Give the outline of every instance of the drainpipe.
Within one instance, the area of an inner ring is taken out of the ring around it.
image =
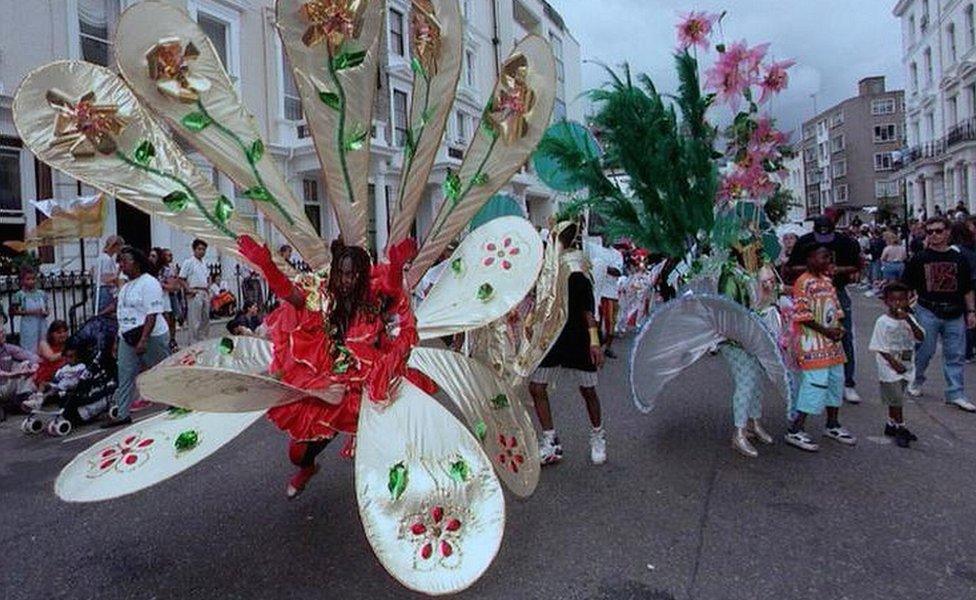
[[[496,78],[500,76],[500,48],[499,29],[497,0],[491,0],[492,18],[492,38],[494,61],[496,74]]]

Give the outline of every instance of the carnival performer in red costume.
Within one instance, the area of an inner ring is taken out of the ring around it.
[[[333,242],[330,275],[327,280],[313,275],[301,275],[295,283],[275,266],[269,247],[258,244],[248,236],[238,238],[239,251],[262,270],[272,291],[283,301],[266,321],[274,347],[273,358],[269,371],[286,383],[309,390],[317,390],[344,384],[345,390],[340,404],[331,404],[313,396],[270,409],[267,416],[278,427],[290,435],[289,458],[299,469],[287,484],[286,493],[290,499],[300,494],[318,469],[315,459],[338,433],[356,435],[360,403],[365,391],[373,402],[387,402],[391,386],[404,374],[419,388],[432,391],[435,387],[425,376],[406,367],[406,359],[418,340],[416,321],[403,285],[403,268],[416,253],[416,244],[411,238],[389,249],[389,263],[372,266],[369,255],[363,248]]]

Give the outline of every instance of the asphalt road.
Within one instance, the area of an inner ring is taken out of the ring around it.
[[[881,438],[883,417],[866,342],[880,303],[856,299],[861,405],[843,409],[840,419],[861,438],[853,450],[825,440],[819,454],[805,454],[778,441],[755,461],[742,458],[730,450],[730,381],[721,359],[705,359],[671,386],[653,414],[641,415],[628,400],[625,359],[610,361],[599,389],[604,402],[609,462],[600,468],[589,465],[585,410],[575,391],[565,385],[554,396],[554,412],[567,455],[562,464],[545,469],[535,495],[527,500],[507,499],[507,529],[500,553],[484,577],[463,595],[470,598],[647,598],[651,599],[798,598],[976,598],[976,419],[941,403],[941,375],[933,370],[923,398],[905,408],[909,424],[921,439],[911,450],[898,449]],[[98,439],[25,437],[15,416],[0,426],[0,598],[387,598],[410,597],[375,560],[360,526],[353,490],[352,462],[338,458],[338,444],[323,455],[323,470],[300,499],[287,503],[282,492],[289,473],[284,437],[263,420],[198,467],[141,494],[99,504],[74,505],[61,502],[52,493],[53,478],[73,454]],[[780,437],[785,430],[784,407],[771,400],[765,404],[768,428]],[[967,367],[971,390],[976,383],[976,368]],[[630,343],[618,344],[622,357]]]

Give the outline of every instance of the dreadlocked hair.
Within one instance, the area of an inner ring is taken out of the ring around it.
[[[369,255],[363,248],[356,246],[347,246],[341,243],[334,243],[332,245],[332,259],[328,289],[331,296],[336,300],[329,315],[329,320],[334,337],[339,340],[344,340],[350,324],[357,311],[364,309],[368,300],[370,280],[371,260]],[[352,294],[344,295],[340,293],[338,281],[338,274],[341,263],[348,258],[352,264],[353,271],[358,275]]]

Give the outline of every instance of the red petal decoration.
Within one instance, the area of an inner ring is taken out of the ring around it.
[[[117,453],[117,449],[113,447],[111,447],[103,450],[100,454],[101,458],[105,458]]]
[[[509,270],[512,266],[510,262],[506,260],[503,260],[501,264],[502,268],[505,270]]]
[[[498,456],[498,461],[503,464],[506,462],[507,458],[506,454],[502,453],[501,452]]]
[[[130,437],[125,438],[125,439],[122,444],[126,446],[129,446],[133,444],[137,438],[137,436],[133,435],[128,436]]]
[[[118,459],[114,458],[111,458],[100,463],[99,468],[103,470],[110,468],[116,461]]]
[[[497,248],[496,244],[492,243],[488,243],[486,246],[486,250],[490,252],[494,252]]]
[[[153,444],[155,439],[149,438],[142,440],[138,445],[139,448],[144,448],[149,446]]]
[[[517,474],[519,472],[519,468],[517,463],[513,460],[510,464],[510,469],[511,467],[512,472]]]
[[[445,528],[448,531],[457,531],[461,526],[461,521],[455,518],[451,518],[448,522]]]
[[[507,237],[505,239],[504,237],[503,243],[504,247],[508,248],[511,244],[512,242],[511,238]]]
[[[427,530],[426,526],[422,523],[418,522],[411,526],[411,532],[415,535],[420,535],[425,534]]]
[[[508,446],[510,448],[515,448],[517,445],[517,439],[513,436],[512,436],[509,441]]]
[[[491,266],[494,262],[494,257],[488,257],[484,259],[483,264],[485,266]]]
[[[519,254],[521,250],[517,247],[514,248],[510,249],[509,254],[510,256],[514,256]]]
[[[504,447],[506,446],[506,440],[504,434],[499,433],[498,437],[498,441],[501,446]]]
[[[523,455],[519,454],[517,454],[513,457],[513,461],[519,464],[520,464],[524,463],[524,459]]]
[[[125,459],[125,463],[128,465],[132,465],[136,463],[139,457],[135,454],[128,454]]]
[[[425,560],[430,558],[432,554],[433,550],[432,544],[428,541],[421,549],[420,555]]]
[[[431,516],[435,523],[440,523],[443,517],[443,508],[440,506],[435,506],[431,511]]]
[[[442,540],[440,544],[440,550],[443,557],[446,558],[452,555],[453,549],[451,545],[446,541]]]

